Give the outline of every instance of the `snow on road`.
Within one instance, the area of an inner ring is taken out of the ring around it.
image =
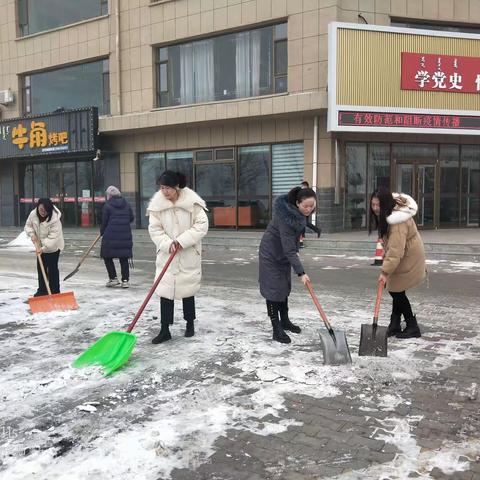
[[[129,363],[109,378],[104,378],[98,368],[75,370],[70,363],[92,343],[108,332],[125,329],[143,299],[144,288],[106,290],[98,280],[90,286],[80,274],[69,283],[77,298],[80,310],[31,315],[23,302],[36,286],[33,276],[4,271],[0,273],[1,394],[0,417],[4,430],[0,440],[0,476],[11,479],[103,479],[125,478],[148,479],[167,478],[174,468],[196,468],[214,452],[214,441],[231,429],[252,431],[262,435],[276,434],[286,430],[295,420],[284,417],[284,398],[289,392],[318,398],[340,395],[345,386],[358,385],[358,397],[364,402],[365,416],[376,409],[394,414],[396,405],[409,401],[400,394],[379,396],[369,385],[371,381],[399,383],[413,381],[423,373],[446,368],[456,360],[476,358],[472,348],[479,340],[475,326],[471,324],[471,339],[460,339],[447,332],[434,317],[425,316],[422,324],[428,329],[424,338],[410,341],[392,341],[388,359],[357,356],[360,325],[371,321],[371,302],[366,298],[344,299],[323,291],[320,299],[335,326],[347,332],[354,361],[353,366],[331,367],[323,366],[318,334],[319,320],[313,312],[309,298],[292,295],[291,318],[303,327],[302,335],[292,335],[293,345],[287,346],[273,342],[262,299],[256,290],[204,287],[198,298],[196,336],[189,339],[183,338],[184,322],[179,311],[172,329],[173,341],[153,346],[150,341],[159,328],[158,302],[152,300],[136,327],[137,343]],[[390,471],[403,474],[417,468],[422,459],[407,435],[408,425],[392,416],[381,435],[391,426],[391,442],[415,450],[413,463],[389,464]],[[456,461],[442,462],[442,456],[429,459],[430,464],[465,467],[457,458],[471,453],[475,445],[454,445],[445,450],[448,455],[456,454]],[[460,316],[457,304],[435,306],[440,315]],[[425,313],[434,307],[420,303]]]

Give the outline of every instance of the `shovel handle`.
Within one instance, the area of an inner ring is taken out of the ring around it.
[[[313,289],[312,285],[310,281],[306,281],[306,286],[317,309],[325,325],[328,330],[332,330],[332,328],[323,309],[320,304],[313,290]]]
[[[179,249],[178,245],[173,251],[167,261],[161,272],[150,289],[145,299],[130,325],[127,330],[128,334],[132,331],[134,327],[144,310],[150,299],[158,286],[164,275],[169,266],[170,265]]]
[[[383,291],[385,285],[383,281],[379,280],[378,285],[376,300],[374,312],[373,323],[375,325],[377,324],[379,315],[381,299]]]
[[[44,266],[42,257],[42,253],[37,253],[37,260],[40,266],[45,285],[49,296],[53,295],[52,294],[50,287],[48,278],[46,274]],[[37,250],[40,249],[39,243],[35,242],[35,246],[37,247]]]
[[[92,243],[84,254],[81,258],[77,266],[78,267],[81,265],[86,258],[90,252],[94,247],[101,237],[101,234],[98,234],[94,241]]]

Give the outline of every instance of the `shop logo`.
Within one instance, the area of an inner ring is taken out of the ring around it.
[[[19,150],[23,150],[27,143],[30,149],[40,148],[44,151],[66,150],[68,147],[69,140],[67,131],[55,132],[51,132],[47,131],[45,122],[39,121],[30,121],[30,130],[21,122],[12,128],[12,143],[17,146]]]

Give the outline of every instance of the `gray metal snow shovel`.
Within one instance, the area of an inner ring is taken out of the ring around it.
[[[333,329],[326,316],[313,290],[311,283],[308,281],[306,284],[307,288],[318,311],[325,325],[326,329],[320,329],[319,332],[323,352],[324,364],[329,365],[334,365],[351,364],[352,362],[351,356],[348,345],[345,332],[342,330]]]
[[[387,357],[387,327],[377,325],[378,321],[381,299],[384,286],[384,281],[379,281],[373,319],[373,324],[361,324],[361,333],[359,349],[359,356],[372,356]]]

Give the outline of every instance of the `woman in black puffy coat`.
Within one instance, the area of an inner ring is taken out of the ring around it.
[[[129,285],[129,270],[128,259],[132,257],[132,249],[133,245],[131,225],[134,219],[133,211],[128,203],[121,195],[119,189],[114,186],[111,186],[106,189],[107,200],[103,208],[101,232],[102,238],[101,251],[100,255],[104,260],[108,272],[109,280],[105,286],[112,287],[120,286],[127,289]],[[115,266],[113,260],[115,258],[119,258],[121,269],[121,285],[117,277]]]
[[[290,343],[291,339],[285,332],[285,330],[300,334],[301,328],[291,322],[288,315],[288,299],[291,289],[291,270],[295,272],[305,285],[309,280],[298,255],[300,237],[306,226],[306,219],[314,210],[316,206],[316,192],[309,188],[296,187],[287,194],[279,197],[275,200],[273,217],[268,226],[262,238],[259,251],[259,275],[260,293],[266,300],[268,316],[271,320],[273,331],[273,339],[281,343]]]

